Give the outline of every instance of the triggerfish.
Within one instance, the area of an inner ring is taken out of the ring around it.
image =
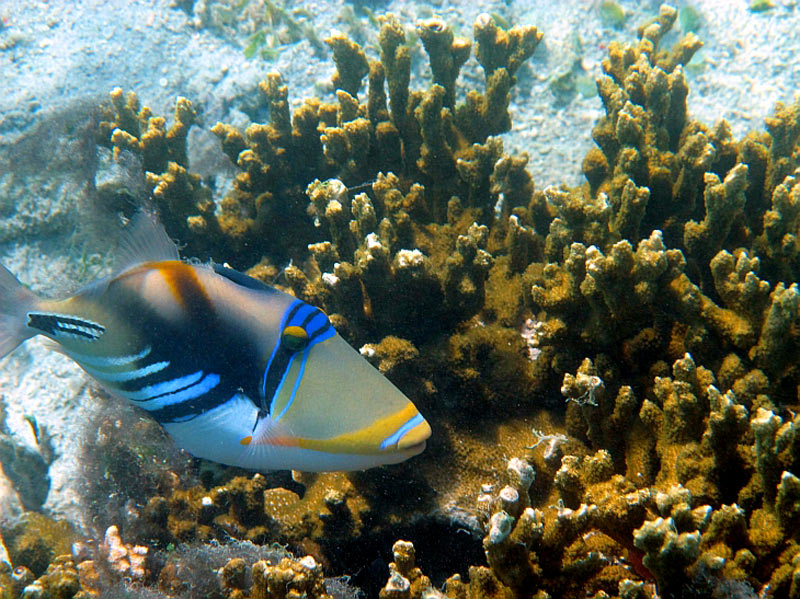
[[[48,338],[106,390],[148,412],[181,447],[197,457],[254,470],[291,469],[306,471],[357,470],[402,461],[423,451],[432,429],[411,401],[339,336],[322,310],[225,266],[182,262],[175,246],[153,214],[138,212],[123,235],[114,273],[87,286],[63,300],[42,299],[27,289],[6,269],[0,265],[0,358],[27,339],[40,334]]]

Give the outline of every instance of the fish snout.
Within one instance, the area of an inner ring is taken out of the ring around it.
[[[337,456],[345,467],[340,469],[355,469],[399,462],[422,452],[431,433],[431,427],[411,400],[407,397],[362,356],[337,334],[313,347],[301,372],[292,369],[272,412],[286,415],[276,418],[294,433],[299,447]]]
[[[415,454],[423,451],[426,445],[426,441],[431,435],[431,428],[429,424],[418,411],[416,415],[406,422],[398,429],[381,442],[380,449],[386,451],[410,452],[416,450]]]

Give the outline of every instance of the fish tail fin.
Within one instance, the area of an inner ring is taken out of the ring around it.
[[[26,326],[25,314],[38,303],[40,298],[23,286],[11,272],[7,270],[4,266],[0,265],[0,358],[4,357],[16,348],[22,342],[36,334]]]

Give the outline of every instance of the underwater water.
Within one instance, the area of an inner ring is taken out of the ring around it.
[[[796,0],[699,0],[692,2],[478,0],[474,2],[222,0],[5,1],[0,6],[0,261],[0,419],[0,597],[185,597],[575,598],[800,597],[800,104]]]

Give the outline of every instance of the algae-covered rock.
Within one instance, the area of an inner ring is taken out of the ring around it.
[[[36,512],[27,512],[19,522],[7,529],[3,529],[2,534],[10,561],[16,567],[23,566],[27,568],[37,577],[43,574],[56,556],[71,554],[72,544],[81,537],[68,522],[55,520]]]
[[[50,486],[49,467],[54,458],[50,438],[46,428],[38,424],[32,416],[27,416],[26,420],[31,427],[37,445],[36,449],[18,442],[13,436],[6,423],[7,415],[4,400],[0,396],[0,464],[2,468],[0,476],[4,476],[13,488],[4,493],[2,505],[4,512],[0,518],[0,523],[10,523],[14,520],[20,504],[24,510],[39,510],[45,502]],[[12,499],[14,490],[18,499]]]

